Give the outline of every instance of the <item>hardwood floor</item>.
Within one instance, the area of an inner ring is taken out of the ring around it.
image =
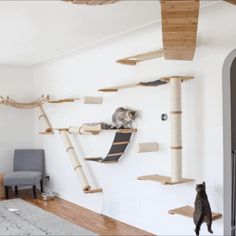
[[[43,201],[40,199],[33,199],[32,195],[32,191],[26,190],[19,190],[19,197],[24,200],[35,205],[64,219],[87,229],[96,233],[100,235],[130,235],[128,236],[135,235],[154,235],[144,231],[126,224],[110,218],[96,213],[92,211],[67,201],[57,198],[52,201]],[[14,198],[16,194],[12,193],[10,198]]]

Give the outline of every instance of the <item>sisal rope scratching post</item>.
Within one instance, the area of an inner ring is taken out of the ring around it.
[[[88,182],[88,180],[83,170],[83,168],[81,164],[80,163],[74,148],[71,142],[70,138],[66,129],[62,129],[61,131],[60,129],[60,134],[67,152],[68,156],[69,156],[72,163],[74,169],[78,176],[82,186],[84,192],[88,191],[92,188],[91,187]]]
[[[181,181],[182,177],[182,135],[181,128],[182,130],[181,118],[182,114],[181,105],[181,80],[182,79],[174,77],[170,79],[170,111],[171,139],[171,145],[170,149],[171,155],[171,181],[173,182],[177,182]]]
[[[39,119],[42,123],[45,131],[47,133],[53,132],[52,126],[51,125],[44,110],[42,106],[41,105],[37,107],[38,115],[39,115]]]

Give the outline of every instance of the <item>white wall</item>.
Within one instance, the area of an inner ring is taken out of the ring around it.
[[[221,74],[223,62],[227,55],[235,46],[236,31],[235,24],[236,16],[234,6],[221,2],[201,11],[199,26],[199,42],[194,60],[190,62],[174,61],[167,61],[163,59],[157,59],[141,63],[136,66],[126,66],[115,63],[116,59],[135,54],[162,46],[160,25],[155,25],[107,42],[96,47],[75,53],[34,67],[35,91],[37,96],[47,93],[59,98],[89,95],[96,95],[99,88],[127,83],[153,80],[160,76],[177,75],[195,75],[195,80],[184,83],[182,87],[183,109],[183,171],[184,177],[195,178],[197,184],[205,180],[207,184],[207,192],[213,211],[223,212],[223,178],[222,123],[222,81]],[[104,101],[104,105],[84,105],[79,103],[59,105],[47,105],[46,110],[54,127],[78,126],[85,122],[110,121],[112,113],[119,106],[131,107],[140,111],[141,115],[135,125],[139,129],[120,164],[105,165],[94,163],[88,164],[99,185],[104,189],[103,194],[96,194],[86,195],[82,192],[76,175],[67,156],[61,140],[58,134],[51,136],[36,136],[37,146],[45,148],[47,157],[47,170],[53,181],[53,189],[63,197],[78,204],[159,235],[168,234],[175,234],[187,235],[194,234],[193,230],[194,226],[192,220],[184,217],[168,215],[168,210],[174,208],[186,205],[193,205],[195,194],[195,182],[172,186],[165,186],[152,182],[141,182],[136,180],[137,176],[156,173],[166,175],[170,175],[169,136],[169,121],[163,123],[160,119],[160,114],[169,112],[169,89],[168,84],[158,88],[139,88],[123,90],[118,93],[110,94],[102,94]],[[88,156],[104,156],[108,150],[113,138],[112,134],[104,134],[97,136],[80,136],[75,138],[79,154],[83,157]],[[156,153],[138,154],[135,150],[137,143],[158,141],[160,145],[160,152]],[[222,219],[213,223],[213,230],[216,235],[222,234],[223,230]],[[208,234],[204,225],[201,234]]]
[[[0,173],[6,173],[12,170],[13,166],[13,153],[14,149],[23,148],[34,148],[35,145],[34,140],[34,112],[31,110],[19,110],[14,108],[1,105],[0,126],[0,131],[1,135],[0,142]],[[18,101],[31,101],[34,97],[32,71],[30,68],[26,68],[13,66],[0,66],[0,96],[4,97],[9,96],[14,99]]]

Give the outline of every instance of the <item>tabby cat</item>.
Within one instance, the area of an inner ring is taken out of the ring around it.
[[[123,108],[124,107],[121,107],[117,108],[112,116],[113,129],[114,128],[118,128],[116,129],[125,128],[132,128],[132,124],[135,119],[137,116],[137,112],[132,110]]]
[[[194,205],[195,205],[195,207],[193,215],[194,222],[196,226],[195,231],[196,235],[198,236],[200,231],[201,226],[203,222],[206,222],[208,230],[210,233],[214,233],[213,232],[211,228],[212,222],[212,213],[211,209],[206,192],[205,182],[204,182],[201,184],[196,185],[196,189],[197,193]]]

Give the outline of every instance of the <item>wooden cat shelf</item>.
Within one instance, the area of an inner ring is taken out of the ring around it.
[[[52,103],[56,104],[67,103],[76,102],[80,100],[82,103],[87,104],[102,104],[103,100],[103,98],[101,97],[85,96],[84,97],[80,99],[81,98],[72,98],[56,99],[58,100],[54,99],[52,100],[51,98],[48,102],[48,103]]]
[[[97,90],[100,92],[117,92],[122,89],[138,87],[157,87],[163,85],[167,83],[169,83],[170,80],[174,78],[179,79],[183,82],[183,81],[192,79],[195,77],[189,76],[165,76],[167,77],[162,77],[159,79],[153,81],[143,82],[134,83],[121,85],[120,86],[104,88]]]
[[[162,57],[164,56],[164,52],[163,49],[158,49],[160,50],[150,51],[149,52],[136,55],[124,58],[117,60],[117,63],[128,65],[135,65],[140,62],[153,59]]]
[[[77,98],[65,98],[65,99],[51,100],[48,101],[48,103],[53,103],[57,104],[60,103],[58,104],[62,103],[66,103],[75,102],[81,99]]]
[[[193,216],[194,208],[190,206],[187,205],[182,207],[174,209],[168,211],[168,213],[173,215],[175,214],[191,218],[193,218]],[[221,218],[222,218],[222,214],[220,213],[218,213],[212,212],[212,217],[213,221],[217,220]]]
[[[179,184],[183,183],[195,181],[192,179],[182,178],[181,180],[177,181],[173,181],[172,182],[171,177],[159,175],[155,174],[156,175],[150,175],[137,177],[138,180],[142,180],[158,182],[164,185],[172,185]]]

